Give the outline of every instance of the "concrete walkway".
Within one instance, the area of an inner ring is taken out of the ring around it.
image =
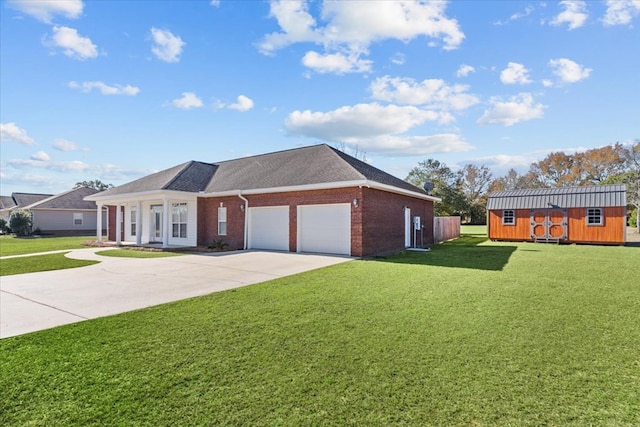
[[[62,325],[124,312],[257,283],[348,261],[346,257],[278,252],[241,251],[147,259],[104,257],[95,253],[106,248],[71,250],[67,256],[74,259],[99,260],[99,264],[78,268],[0,277],[0,338],[14,336]]]

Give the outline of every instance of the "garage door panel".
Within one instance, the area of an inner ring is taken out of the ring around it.
[[[289,206],[279,206],[277,207],[263,207],[249,208],[249,249],[255,249],[280,250],[289,251]]]
[[[327,205],[298,206],[298,250],[301,252],[312,252],[350,255],[351,249],[351,215],[350,204],[331,204]]]

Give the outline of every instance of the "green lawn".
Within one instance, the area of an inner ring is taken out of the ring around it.
[[[96,240],[90,236],[56,237],[36,237],[18,238],[8,235],[0,236],[0,256],[5,256],[34,253],[68,249],[74,249],[83,248],[82,243],[88,240]]]
[[[95,253],[98,255],[112,257],[137,258],[158,258],[179,256],[184,254],[172,252],[156,251],[152,251],[133,249],[108,249],[110,250],[99,251]]]
[[[65,257],[65,253],[53,253],[55,254],[38,255],[0,260],[0,276],[4,276],[36,272],[56,270],[80,267],[96,264],[97,261],[80,260],[70,259]]]
[[[640,426],[640,286],[638,279],[639,248],[487,242],[476,234],[441,245],[426,253],[409,253],[368,261],[355,261],[266,283],[0,341],[0,425],[25,426],[64,425],[190,425],[337,425],[494,426],[587,425]]]

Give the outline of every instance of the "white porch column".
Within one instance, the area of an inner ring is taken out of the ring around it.
[[[100,243],[103,241],[102,228],[102,213],[103,205],[98,203],[97,204],[97,219],[96,232],[97,242]]]
[[[122,241],[121,236],[122,232],[122,228],[121,224],[122,220],[122,205],[117,203],[116,208],[116,243],[117,245],[121,245]]]
[[[138,201],[136,207],[136,245],[140,246],[142,241],[142,223],[141,225],[142,217],[142,205],[141,201]]]
[[[169,219],[170,219],[169,205],[169,201],[165,198],[163,201],[163,237],[162,248],[167,248],[168,247],[170,227]]]

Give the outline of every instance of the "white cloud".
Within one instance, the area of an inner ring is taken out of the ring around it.
[[[325,53],[308,56],[306,62],[325,72],[369,72],[371,65],[352,59],[368,53],[368,48],[372,43],[389,39],[401,40],[407,42],[422,36],[441,41],[445,50],[455,49],[460,45],[465,37],[456,20],[446,17],[446,2],[408,2],[392,0],[380,0],[375,2],[375,7],[369,7],[364,14],[361,2],[343,1],[323,1],[320,6],[319,24],[310,12],[308,0],[271,0],[270,5],[270,17],[276,19],[281,31],[266,34],[258,46],[262,54],[272,54],[279,49],[295,43],[315,43],[324,46]],[[316,66],[321,59],[324,60],[320,66]]]
[[[18,168],[30,167],[41,168],[58,172],[72,172],[85,171],[91,169],[90,165],[81,161],[72,161],[56,162],[48,160],[36,159],[32,158],[27,160],[23,159],[13,159],[8,161],[7,164],[13,167]]]
[[[410,78],[395,78],[388,76],[384,76],[373,81],[370,86],[370,90],[374,99],[403,104],[408,105],[417,105],[446,110],[463,110],[478,103],[479,99],[474,95],[467,93],[469,86],[456,84],[451,86],[441,79],[428,79],[418,82]]]
[[[66,18],[72,19],[76,19],[82,14],[83,6],[82,0],[10,0],[6,3],[11,7],[29,15],[45,23],[50,23],[56,15],[60,15]]]
[[[72,142],[67,140],[61,139],[56,139],[52,145],[52,147],[56,149],[57,150],[65,152],[82,151],[87,151],[87,149],[83,148]]]
[[[465,77],[469,75],[471,73],[476,71],[474,67],[470,65],[462,64],[458,69],[456,73],[457,78],[458,77]]]
[[[498,125],[511,126],[522,121],[526,121],[542,117],[546,106],[540,103],[534,104],[533,96],[529,93],[521,93],[516,96],[511,97],[509,100],[505,101],[495,97],[490,100],[492,107],[490,110],[486,110],[481,118],[476,122],[481,125]]]
[[[376,103],[347,106],[328,112],[294,111],[290,113],[285,123],[286,129],[292,134],[326,141],[343,143],[370,152],[377,152],[398,155],[414,155],[438,152],[463,151],[471,149],[471,146],[458,135],[452,134],[443,134],[426,136],[404,135],[402,134],[428,121],[435,121],[441,118],[441,114],[411,106],[382,106]]]
[[[391,62],[397,65],[403,65],[405,62],[406,61],[405,54],[401,53],[396,53],[390,58]]]
[[[493,24],[495,25],[505,25],[513,21],[515,21],[530,15],[534,10],[534,8],[530,6],[527,6],[523,12],[518,12],[511,15],[507,20],[503,21],[498,21]]]
[[[535,159],[534,157],[522,155],[509,155],[499,154],[499,155],[479,157],[472,159],[475,161],[483,164],[492,169],[507,169],[513,168],[515,169],[528,167]]]
[[[181,97],[175,99],[171,101],[170,105],[171,105],[177,108],[184,109],[200,108],[204,105],[202,101],[195,93],[191,92],[183,92]]]
[[[32,160],[43,162],[48,162],[50,159],[49,155],[45,152],[43,151],[39,151],[35,153],[29,158]]]
[[[354,106],[345,106],[330,112],[293,111],[286,120],[286,127],[291,133],[333,141],[347,141],[353,138],[360,138],[371,137],[384,134],[392,134],[404,132],[427,121],[435,121],[440,117],[437,113],[420,109],[413,106],[382,106],[376,103],[370,104],[358,104]]]
[[[589,68],[585,68],[581,65],[567,58],[561,58],[557,59],[553,59],[549,61],[549,66],[553,69],[553,73],[558,76],[563,83],[575,83],[581,80],[588,78],[592,70]]]
[[[228,108],[237,110],[243,112],[247,111],[253,108],[254,107],[254,103],[251,99],[244,95],[239,95],[237,98],[237,102],[229,106]]]
[[[72,81],[67,84],[71,88],[80,90],[85,93],[88,93],[95,89],[99,90],[102,95],[120,95],[135,96],[141,90],[137,87],[129,85],[122,86],[124,85],[115,84],[110,86],[100,81],[92,81],[79,83],[74,81]]]
[[[523,64],[513,62],[509,62],[507,68],[502,71],[500,75],[500,80],[505,84],[519,84],[523,85],[531,82],[528,75],[529,72]]]
[[[607,9],[603,20],[604,26],[627,25],[636,17],[640,15],[640,0],[607,0]]]
[[[65,55],[74,59],[83,60],[97,57],[98,55],[97,47],[92,42],[89,38],[80,36],[77,30],[75,29],[63,26],[53,26],[53,34],[51,38],[45,38],[42,43],[46,46],[56,48],[61,48]]]
[[[320,54],[314,51],[308,51],[302,59],[303,65],[319,73],[334,73],[340,75],[345,73],[360,72],[367,72],[371,71],[372,61],[360,59],[358,54],[353,52],[346,54],[342,53]]]
[[[560,2],[560,5],[565,9],[560,13],[551,21],[551,25],[559,26],[565,23],[568,24],[569,30],[572,30],[583,26],[588,17],[586,1],[582,0],[565,0]]]
[[[210,4],[215,7],[219,7],[220,3],[220,0],[211,0]]]
[[[0,142],[7,142],[11,141],[20,143],[26,145],[32,145],[36,143],[32,138],[28,136],[27,132],[23,129],[19,128],[15,123],[12,122],[8,123],[0,123]]]
[[[162,61],[172,63],[179,62],[182,51],[185,44],[180,37],[173,34],[168,30],[164,30],[153,28],[151,28],[151,34],[154,44],[152,47],[152,51],[155,56]]]

